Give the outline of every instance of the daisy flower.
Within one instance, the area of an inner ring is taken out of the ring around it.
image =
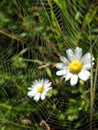
[[[86,53],[83,57],[82,54],[82,49],[78,47],[76,47],[76,49],[74,51],[70,49],[66,50],[66,52],[68,59],[66,57],[62,56],[60,56],[60,59],[62,63],[58,63],[56,64],[56,68],[60,70],[56,72],[56,75],[61,76],[64,78],[65,78],[66,82],[68,80],[70,80],[70,83],[72,86],[77,84],[78,80],[78,78],[84,81],[88,80],[90,76],[90,72],[89,71],[94,63],[93,61],[94,59],[90,53]]]
[[[34,97],[35,102],[36,101],[40,100],[38,99],[44,100],[47,93],[50,89],[51,89],[53,88],[49,86],[51,86],[51,81],[50,83],[48,79],[42,79],[40,80],[35,80],[30,88],[28,88],[29,91],[27,95],[30,97]]]

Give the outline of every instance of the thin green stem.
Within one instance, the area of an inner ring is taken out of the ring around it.
[[[96,67],[94,80],[94,88],[93,89],[94,97],[95,99],[95,95],[96,85],[97,80],[98,68],[98,58],[97,60]]]
[[[92,130],[92,126],[93,116],[93,101],[94,103],[93,98],[94,100],[93,96],[94,98],[93,91],[93,73],[92,66],[93,68],[92,63],[92,44],[90,39],[90,46],[91,60],[91,74],[90,87],[90,130]],[[88,26],[89,30],[89,35],[91,35],[90,26]]]
[[[91,68],[91,80],[90,85],[91,83],[90,90],[90,130],[92,130],[92,126],[93,114],[93,96],[94,98],[93,93],[93,73]]]

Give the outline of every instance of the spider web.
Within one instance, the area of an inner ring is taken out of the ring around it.
[[[76,34],[80,31],[79,26],[74,23],[65,18],[64,14],[60,10],[55,1],[54,0],[52,8],[56,17],[56,19],[50,15],[51,9],[49,5],[49,0],[33,0],[29,1],[33,9],[35,8],[35,13],[31,14],[32,10],[28,11],[28,7],[24,6],[21,1],[17,1],[18,6],[17,9],[19,13],[23,15],[24,20],[23,21],[22,26],[18,24],[19,18],[14,24],[9,26],[9,30],[12,34],[23,36],[23,40],[11,40],[11,44],[7,46],[6,50],[0,53],[0,61],[1,67],[0,65],[1,73],[1,90],[3,94],[1,95],[2,99],[2,102],[6,100],[7,104],[10,104],[11,107],[8,107],[8,109],[6,113],[1,122],[1,126],[4,126],[6,121],[5,118],[12,118],[9,126],[13,125],[17,128],[21,126],[24,129],[30,129],[32,130],[39,129],[37,130],[44,129],[48,130],[47,125],[51,128],[49,129],[58,130],[89,130],[89,125],[87,121],[89,122],[89,115],[84,111],[79,111],[78,116],[74,121],[66,120],[66,123],[64,120],[68,117],[63,117],[64,113],[73,105],[67,101],[65,97],[57,97],[54,95],[42,102],[42,101],[37,103],[32,99],[26,96],[27,94],[27,88],[31,85],[33,80],[41,78],[48,78],[47,73],[45,69],[38,69],[39,66],[44,64],[48,62],[54,62],[54,56],[58,61],[58,57],[61,52],[62,55],[66,48],[70,47],[74,48],[74,45],[72,43],[73,39],[75,41],[79,40]],[[61,36],[59,40],[55,33],[59,33],[59,27],[61,28],[65,35],[69,35],[71,38],[67,46],[67,40],[65,46],[64,36]],[[75,8],[72,8],[72,4],[70,3],[71,6],[69,11],[65,13],[66,16],[68,12],[72,17],[76,15],[75,12]],[[58,32],[54,32],[56,31],[51,29],[56,27],[55,26],[52,21],[53,19],[58,21],[59,26],[55,25],[58,27]],[[47,42],[47,38],[45,32],[54,34],[53,39],[50,35],[51,43]],[[40,19],[43,19],[44,26],[46,27],[48,22],[48,29],[43,28],[38,31],[41,26]],[[93,119],[93,129],[96,130],[97,128],[97,121]],[[89,104],[89,94],[87,94],[84,100]],[[79,127],[75,125],[78,122],[82,122],[83,126]],[[97,115],[96,111],[98,107],[97,106],[97,100],[94,109],[94,113]],[[71,96],[71,89],[69,87],[67,95]],[[81,97],[75,98],[78,103],[81,102]],[[84,50],[88,50],[88,44],[84,45]],[[82,16],[80,15],[79,23],[81,24],[82,20]],[[85,12],[84,6],[80,9]],[[87,90],[89,88],[88,83],[86,89]],[[15,26],[20,27],[16,30]],[[14,48],[14,54],[11,52]],[[28,34],[28,38],[24,36]],[[61,115],[61,119],[59,119],[59,115]],[[77,7],[78,9],[78,3],[76,3]],[[46,39],[41,38],[44,36]],[[26,23],[30,23],[27,26]],[[24,25],[26,29],[24,31]],[[33,35],[33,39],[30,37]],[[81,45],[83,41],[80,41]],[[60,48],[59,44],[62,44]],[[28,125],[30,126],[26,126],[26,122]],[[56,43],[55,45],[54,47],[54,43]],[[32,124],[36,124],[35,126]],[[73,18],[69,19],[72,20]],[[68,26],[69,28],[65,27]],[[74,115],[74,110],[73,113]]]

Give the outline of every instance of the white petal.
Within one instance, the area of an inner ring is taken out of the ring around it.
[[[37,93],[34,98],[34,100],[38,101],[40,98],[40,93]]]
[[[84,65],[83,64],[83,69],[88,70],[92,69],[91,68],[91,64],[89,63]]]
[[[89,74],[86,73],[89,73],[84,70],[82,70],[78,75],[81,80],[85,81],[89,79]]]
[[[46,85],[47,87],[51,86],[51,82],[47,79],[46,79],[43,84],[44,88]]]
[[[67,56],[70,61],[77,59],[74,53],[71,49],[70,49],[66,50],[66,52]]]
[[[29,86],[28,90],[32,90],[34,88],[30,87]]]
[[[72,76],[72,75],[69,71],[69,74],[68,72],[65,78],[66,81],[70,79]]]
[[[40,87],[38,86],[43,86],[43,83],[40,82],[36,84],[36,88]]]
[[[51,87],[51,82],[49,83],[44,85],[44,88],[51,88],[50,85]]]
[[[33,89],[29,91],[27,95],[30,97],[33,97],[35,94],[36,96],[37,90],[38,89],[34,88]]]
[[[85,70],[84,70],[86,75],[89,77],[90,77],[91,73],[89,71]]]
[[[48,81],[43,79],[38,83],[43,86],[45,82],[49,82]]]
[[[66,66],[62,63],[57,63],[56,66],[57,69],[64,69],[65,67]]]
[[[44,79],[43,84],[44,85],[48,84],[49,83],[51,82],[47,79]]]
[[[47,92],[53,88],[51,87],[47,88],[45,88],[44,92],[42,93],[46,95]]]
[[[45,99],[45,95],[47,94],[43,93],[41,95],[41,99],[44,100]]]
[[[70,80],[70,83],[72,86],[77,84],[78,80],[78,75],[77,74],[73,74]]]
[[[82,49],[78,47],[75,49],[75,54],[78,60],[79,59],[80,60],[82,56]]]
[[[30,97],[33,97],[34,95],[33,91],[29,91],[27,95]]]
[[[67,73],[67,70],[59,70],[61,71],[57,71],[56,74],[57,75],[59,76],[64,75]]]
[[[60,60],[66,65],[70,64],[69,63],[69,62],[66,57],[62,56],[60,56]]]
[[[32,85],[33,86],[31,87],[36,86],[40,83],[38,82],[42,82],[39,80],[35,80]]]
[[[91,63],[91,54],[90,53],[86,53],[82,58],[83,59],[81,59],[84,65],[90,63]]]

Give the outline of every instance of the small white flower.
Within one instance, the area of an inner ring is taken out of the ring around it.
[[[56,64],[56,68],[60,70],[56,72],[56,75],[61,76],[64,78],[65,78],[66,82],[68,80],[70,80],[70,83],[72,86],[77,84],[78,80],[78,78],[79,78],[84,81],[88,80],[90,76],[90,72],[89,71],[94,63],[93,61],[94,59],[91,55],[90,53],[86,53],[82,58],[82,49],[78,47],[75,47],[77,48],[73,51],[70,49],[66,50],[66,52],[68,59],[65,58],[67,57],[61,56],[60,55],[60,59],[62,63],[58,63]]]
[[[53,88],[49,86],[51,86],[51,81],[50,83],[48,79],[42,79],[40,80],[35,80],[30,88],[28,88],[29,91],[27,95],[30,97],[34,97],[34,100],[37,101],[41,98],[41,100],[44,100],[47,93],[50,89],[51,89]]]

